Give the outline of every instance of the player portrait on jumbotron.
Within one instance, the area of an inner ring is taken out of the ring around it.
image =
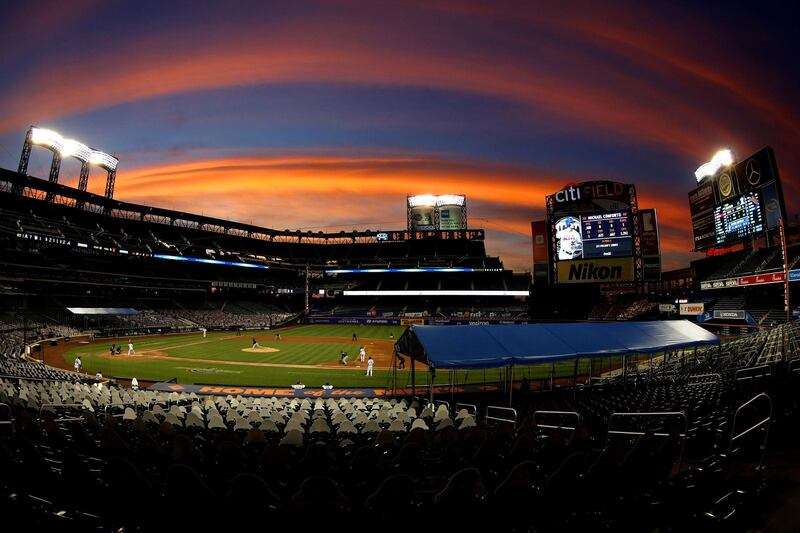
[[[559,260],[581,259],[583,250],[582,245],[581,228],[580,219],[572,216],[568,216],[558,220],[555,225],[555,233],[557,244],[557,254]]]

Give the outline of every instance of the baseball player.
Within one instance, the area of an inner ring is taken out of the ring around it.
[[[558,260],[564,260],[577,259],[582,257],[582,240],[580,232],[580,224],[579,220],[573,217],[567,217],[564,219],[565,227],[556,233],[557,244],[558,248]]]
[[[365,347],[363,346],[361,346],[359,350],[359,354],[360,362],[363,363],[365,362],[366,354]]]
[[[135,354],[133,343],[129,340],[128,347],[128,355],[131,355]]]
[[[79,373],[81,369],[81,361],[80,357],[76,357],[76,358],[74,361],[74,371],[77,373]]]
[[[371,356],[370,356],[367,362],[367,367],[366,376],[373,376],[373,373],[374,361]]]

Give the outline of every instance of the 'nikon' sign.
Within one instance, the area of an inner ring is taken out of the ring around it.
[[[562,261],[557,264],[559,283],[598,283],[629,282],[634,280],[633,258],[611,258],[609,259]]]

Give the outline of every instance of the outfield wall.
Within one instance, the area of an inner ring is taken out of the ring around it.
[[[419,318],[383,318],[361,317],[320,317],[311,316],[306,318],[307,324],[350,324],[373,325],[402,325],[406,326],[415,325],[478,325],[501,324],[524,324],[528,323],[528,319],[524,318],[505,318],[501,319],[477,318],[470,319],[464,318],[429,317]]]

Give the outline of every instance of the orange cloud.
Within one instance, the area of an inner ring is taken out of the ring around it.
[[[156,195],[171,197],[210,195],[262,194],[277,197],[317,194],[320,200],[350,198],[354,201],[361,201],[363,197],[397,197],[402,202],[406,193],[464,193],[471,197],[499,204],[541,206],[546,194],[558,189],[564,182],[563,178],[539,175],[515,169],[474,164],[475,166],[443,160],[404,157],[374,158],[320,157],[258,158],[254,157],[201,161],[129,170],[116,186],[119,194],[129,200]],[[307,195],[304,201],[313,201]]]
[[[243,156],[137,168],[118,176],[116,196],[121,199],[237,220],[279,229],[308,229],[332,231],[355,228],[394,229],[405,226],[405,195],[424,193],[457,193],[467,195],[472,227],[487,228],[487,250],[499,255],[513,268],[530,269],[530,221],[543,216],[545,197],[576,178],[552,175],[525,168],[453,161],[436,157],[415,157],[399,155],[349,157],[330,155],[291,155],[268,157]],[[686,254],[692,245],[682,200],[647,193],[640,198],[640,205],[658,208],[660,225],[669,229],[669,236],[662,239],[664,254]]]

